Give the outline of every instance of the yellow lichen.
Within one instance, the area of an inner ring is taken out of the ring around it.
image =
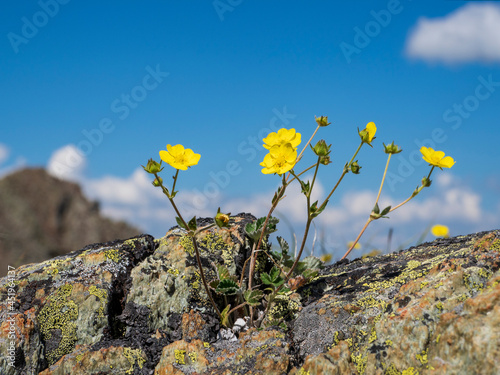
[[[394,364],[391,364],[386,370],[384,374],[385,375],[401,375],[401,372],[398,370],[397,369]]]
[[[186,351],[184,350],[175,350],[174,353],[175,360],[177,364],[185,365],[185,357]]]
[[[119,250],[117,249],[110,249],[103,252],[106,258],[116,263],[118,263],[120,260]]]
[[[89,293],[92,295],[96,296],[98,298],[100,302],[100,306],[98,312],[99,317],[104,317],[104,307],[107,301],[107,291],[104,289],[97,288],[96,286],[92,285],[89,289]]]
[[[354,353],[351,354],[351,359],[354,364],[356,365],[356,369],[359,375],[365,374],[364,373],[366,369],[367,359],[367,357],[363,357],[361,353],[357,355],[354,355]]]
[[[75,302],[69,299],[73,288],[72,284],[65,284],[58,289],[50,296],[38,315],[38,320],[40,324],[40,332],[44,341],[51,340],[53,331],[60,330],[61,339],[56,348],[51,350],[46,353],[47,359],[50,365],[54,363],[62,356],[71,352],[74,348],[77,338],[76,334],[77,328],[74,322],[78,317],[78,307]]]
[[[407,369],[402,372],[401,375],[419,375],[419,372],[415,369],[412,367],[411,367]]]
[[[123,352],[124,355],[127,359],[130,365],[130,368],[124,373],[128,374],[132,374],[134,371],[134,366],[137,362],[137,364],[141,370],[143,367],[143,365],[146,361],[143,357],[140,349],[133,349],[126,347]]]
[[[196,362],[197,358],[197,353],[195,352],[191,352],[189,353],[188,354],[189,359],[190,357],[191,362]]]
[[[190,256],[194,256],[195,255],[195,251],[194,246],[192,240],[192,238],[188,236],[184,236],[180,238],[179,243]]]
[[[370,336],[368,340],[369,343],[371,343],[375,341],[376,339],[377,341],[377,336],[376,331],[374,326],[371,331]]]
[[[427,349],[426,349],[421,352],[421,353],[416,355],[416,359],[420,361],[424,365],[428,363],[427,353]]]

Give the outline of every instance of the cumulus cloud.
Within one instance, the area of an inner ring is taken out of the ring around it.
[[[388,230],[394,229],[394,245],[411,245],[409,240],[422,234],[433,224],[444,224],[450,227],[452,235],[494,228],[500,220],[500,202],[493,202],[484,210],[481,205],[481,197],[457,177],[448,172],[436,174],[435,182],[430,189],[424,189],[420,195],[390,215],[390,219],[381,219],[370,225],[361,242],[367,252],[374,247],[385,248]],[[151,184],[152,177],[139,167],[128,176],[122,177],[108,175],[97,178],[87,178],[84,172],[85,158],[78,159],[74,146],[68,145],[54,153],[47,168],[63,178],[77,177],[87,197],[101,202],[102,213],[112,218],[127,221],[155,236],[162,236],[175,222],[175,215],[168,201],[159,188],[154,188]],[[334,195],[326,209],[315,221],[316,226],[311,231],[309,247],[315,234],[318,240],[316,248],[321,247],[330,252],[337,250],[339,257],[346,249],[346,243],[355,238],[367,219],[378,192],[369,190],[359,190]],[[174,199],[185,218],[198,217],[212,217],[219,206],[225,212],[248,212],[260,217],[267,215],[275,189],[247,196],[229,198],[222,189],[208,196],[195,189],[182,189]],[[286,196],[273,214],[281,219],[280,232],[290,243],[294,243],[293,234],[300,242],[306,218],[305,196],[300,192],[300,186],[294,183],[287,188]],[[312,199],[322,201],[329,191],[317,179]],[[379,207],[398,204],[402,200],[382,193]]]
[[[410,34],[406,44],[406,52],[409,57],[424,60],[430,62],[442,62],[447,64],[471,62],[500,62],[500,6],[492,3],[469,3],[444,17],[432,19],[423,17],[419,19],[417,25]]]
[[[46,168],[49,174],[53,175],[53,176],[64,180],[75,181],[79,182],[83,181],[85,169],[87,164],[85,156],[81,152],[75,145],[69,144],[53,152],[49,160]]]

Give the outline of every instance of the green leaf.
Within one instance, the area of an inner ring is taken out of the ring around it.
[[[288,255],[289,247],[288,243],[282,237],[278,236],[277,239],[281,249],[282,257],[284,257]]]
[[[230,279],[230,274],[228,270],[225,266],[221,265],[217,265],[217,271],[219,280]]]
[[[214,289],[212,290],[216,290],[216,289],[219,283],[219,280],[214,280],[209,283],[210,288]]]
[[[317,276],[319,273],[320,272],[316,269],[307,269],[302,272],[302,275],[305,279],[310,280]]]
[[[273,283],[279,281],[281,271],[276,267],[274,265],[270,272],[270,277],[273,282]]]
[[[301,185],[301,192],[305,194],[307,196],[309,195],[311,190],[310,183],[309,181],[305,182],[300,181]]]
[[[384,208],[380,214],[381,216],[385,215],[390,211],[391,207],[392,206],[387,206],[389,207]]]
[[[260,304],[262,299],[263,299],[264,293],[260,290],[247,290],[244,294],[244,298],[247,303],[251,306],[256,306]]]
[[[188,227],[190,230],[194,230],[194,232],[197,228],[196,217],[195,215],[188,223]]]
[[[221,324],[226,327],[229,327],[229,315],[228,315],[231,305],[227,305],[221,313]]]
[[[314,270],[315,269],[319,269],[323,268],[323,262],[318,258],[314,256],[309,256],[305,258],[302,261],[298,262],[297,267],[294,273],[297,274],[302,274],[305,270],[310,269]]]
[[[263,283],[267,285],[272,285],[272,283],[273,283],[271,278],[270,275],[264,272],[260,274],[260,276]]]
[[[178,217],[175,218],[177,223],[180,227],[186,229],[187,231],[188,227],[187,229],[186,226],[185,226],[183,221]]]
[[[247,224],[245,227],[245,232],[254,242],[258,241],[264,229],[263,226],[266,218],[263,217],[256,220],[256,222]],[[270,217],[268,221],[266,231],[265,229],[264,236],[265,236],[276,231],[276,225],[280,220],[274,217]]]
[[[237,293],[240,289],[238,285],[235,281],[227,279],[224,279],[219,282],[215,292],[227,295],[233,295]]]

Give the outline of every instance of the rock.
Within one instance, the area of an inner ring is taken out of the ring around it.
[[[142,232],[123,222],[116,222],[101,216],[98,203],[89,201],[82,193],[80,188],[77,184],[60,180],[49,175],[43,168],[21,170],[0,179],[0,255],[4,265],[0,270],[0,276],[6,275],[8,265],[16,267],[22,264],[42,261],[82,247],[90,243],[110,241],[119,238],[129,238]]]
[[[237,317],[231,329],[222,327],[205,294],[195,262],[192,245],[184,231],[173,227],[164,238],[155,239],[145,234],[125,241],[96,244],[42,263],[20,267],[0,280],[0,291],[3,297],[0,306],[1,328],[0,345],[13,349],[0,359],[0,372],[6,375],[31,374],[288,374],[460,374],[469,373],[500,374],[500,241],[500,230],[439,240],[393,254],[339,262],[323,269],[315,279],[277,301],[275,318],[281,316],[283,325],[248,329],[244,317]],[[202,262],[208,279],[213,278],[214,264],[223,264],[238,276],[250,251],[243,229],[254,217],[241,214],[231,218],[230,228],[205,230],[199,238]],[[198,220],[198,225],[209,224],[211,219]]]

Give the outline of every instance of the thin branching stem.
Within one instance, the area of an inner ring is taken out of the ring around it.
[[[196,240],[196,234],[192,233],[190,236],[192,241],[199,270],[201,279],[208,297],[214,309],[221,320],[222,320],[222,316],[215,302],[212,297],[211,293],[208,287],[202,265],[199,251]],[[163,185],[160,180],[155,172],[155,178],[159,181],[163,191],[167,196],[174,210],[188,232],[189,234],[189,229],[188,225],[180,213],[175,203],[173,198],[168,191]]]
[[[366,229],[367,229],[368,225],[374,220],[376,220],[370,215],[367,221],[355,240],[353,242],[347,251],[341,259],[345,259],[356,245]],[[392,153],[388,153],[388,157],[381,182],[379,189],[374,206],[375,207],[378,203],[385,180],[389,164],[391,159]]]

